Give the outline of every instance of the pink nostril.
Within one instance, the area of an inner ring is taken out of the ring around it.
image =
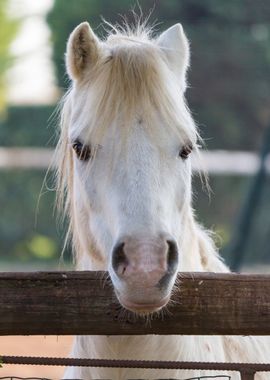
[[[120,242],[122,243],[117,244],[113,251],[112,256],[112,266],[114,270],[119,276],[123,276],[127,268],[128,264],[128,260],[124,250],[125,243],[124,242]]]
[[[158,239],[146,240],[131,238],[125,238],[125,241],[121,240],[120,243],[116,244],[112,253],[112,268],[117,276],[126,281],[141,281],[141,280],[158,283],[163,277],[172,278],[176,271],[178,266],[178,250],[176,242],[173,240]]]

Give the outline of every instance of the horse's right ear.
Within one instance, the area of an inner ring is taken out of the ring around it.
[[[90,26],[87,22],[83,22],[74,29],[70,36],[67,44],[66,61],[66,66],[68,74],[72,80],[76,80],[81,79],[85,73],[93,67],[97,61],[99,56],[99,41],[97,37],[94,33]]]

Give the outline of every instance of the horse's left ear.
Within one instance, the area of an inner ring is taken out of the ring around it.
[[[190,56],[189,45],[187,38],[180,23],[178,23],[168,29],[161,34],[157,39],[157,43],[164,53],[167,59],[169,66],[175,75],[179,78],[182,89],[185,91],[186,87],[186,72],[189,65],[189,60]]]
[[[83,78],[84,73],[91,69],[95,65],[98,60],[100,51],[100,43],[97,37],[94,33],[90,26],[87,22],[83,22],[75,28],[68,39],[66,57],[66,68],[69,75],[71,79],[79,79]]]

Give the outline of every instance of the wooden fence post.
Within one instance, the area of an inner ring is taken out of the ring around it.
[[[243,370],[240,372],[241,376],[241,380],[254,380],[255,378],[255,376],[256,372],[244,370]]]

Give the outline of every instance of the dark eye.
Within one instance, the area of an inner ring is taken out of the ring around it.
[[[78,140],[76,140],[72,143],[72,147],[76,154],[78,158],[82,161],[86,161],[90,159],[91,157],[91,149],[89,145],[86,145],[82,143]]]
[[[186,159],[187,159],[190,153],[191,153],[193,148],[191,144],[190,144],[183,146],[179,153],[179,157],[180,157],[185,160]]]

